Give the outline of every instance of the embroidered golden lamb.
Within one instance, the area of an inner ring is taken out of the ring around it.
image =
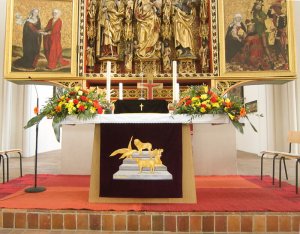
[[[149,168],[151,173],[154,173],[155,167],[155,160],[153,159],[142,160],[140,159],[136,159],[136,161],[138,165],[139,169],[139,173],[142,173],[144,167],[145,168]]]
[[[149,168],[151,173],[154,173],[156,166],[161,165],[162,165],[161,157],[164,150],[162,149],[156,149],[150,152],[150,154],[151,157],[154,157],[154,159],[135,159],[138,165],[139,169],[139,173],[142,173],[144,167],[145,168]]]

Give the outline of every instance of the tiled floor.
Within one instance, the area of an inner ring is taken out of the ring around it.
[[[260,158],[256,155],[251,154],[243,152],[238,152],[237,162],[238,166],[238,175],[260,175]],[[38,157],[38,173],[44,174],[46,173],[53,174],[57,174],[61,173],[60,168],[60,151],[54,151],[49,153],[39,154]],[[82,231],[66,231],[40,230],[6,229],[0,229],[0,234],[66,234],[84,234],[101,233],[98,231],[90,231],[86,230]],[[30,158],[23,158],[23,174],[34,174],[34,157]],[[11,158],[10,163],[10,180],[19,176],[19,158]],[[290,177],[288,182],[294,184],[295,180],[295,162],[290,160],[287,163],[288,172]],[[264,175],[271,175],[272,171],[272,160],[267,158],[264,162]],[[276,176],[278,179],[278,161],[276,167]],[[100,232],[102,233],[113,233],[115,232]],[[2,174],[1,172],[0,181],[2,181]],[[150,232],[140,232],[143,233],[152,233]],[[283,232],[276,232],[279,233],[285,233]],[[285,178],[283,175],[283,181]],[[154,232],[157,234],[160,232]],[[135,233],[133,232],[127,232],[130,233]]]

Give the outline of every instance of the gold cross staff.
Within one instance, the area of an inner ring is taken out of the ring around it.
[[[143,111],[144,104],[143,106],[142,102],[140,105],[141,111]]]

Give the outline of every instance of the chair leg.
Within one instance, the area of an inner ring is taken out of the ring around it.
[[[18,152],[19,156],[20,164],[20,177],[22,177],[22,156],[21,152]]]
[[[263,158],[266,153],[263,153],[261,157],[261,180],[263,180],[263,159],[265,158]]]
[[[2,161],[2,165],[3,175],[3,185],[5,182],[5,167],[4,163],[5,165],[4,161],[4,157],[1,153],[0,157],[0,161]]]
[[[296,164],[296,194],[298,194],[298,166],[300,162],[300,159],[297,159]]]
[[[287,181],[288,179],[287,169],[286,166],[286,162],[285,157],[283,160],[285,172],[286,178]]]
[[[278,154],[275,154],[274,158],[273,156],[273,164],[272,179],[272,183],[274,186],[275,182],[275,160],[278,156]]]
[[[283,162],[285,158],[283,157],[280,158],[279,171],[279,186],[281,189],[281,182],[282,178],[281,180],[281,176],[282,172],[281,174],[282,169],[281,171],[282,160]]]
[[[7,153],[5,153],[7,161],[7,180],[6,180],[8,183],[9,179],[9,157]]]

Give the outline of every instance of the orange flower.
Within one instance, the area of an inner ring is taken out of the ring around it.
[[[34,107],[34,114],[38,115],[39,114],[39,110],[38,107]]]
[[[231,108],[233,104],[230,102],[225,102],[225,105],[227,108]]]
[[[55,109],[56,112],[61,112],[62,108],[61,106],[56,106]]]
[[[187,100],[191,98],[188,96],[183,98],[178,102],[177,106],[179,106],[183,105],[183,103]]]
[[[241,117],[245,117],[246,115],[246,109],[245,108],[241,108],[240,111],[240,115]]]

